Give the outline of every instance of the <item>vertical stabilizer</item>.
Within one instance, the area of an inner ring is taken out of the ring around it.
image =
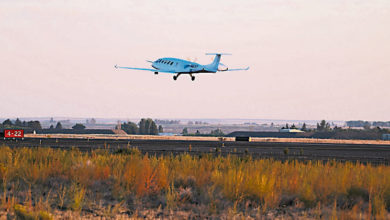
[[[206,55],[215,55],[215,57],[212,63],[206,66],[209,68],[213,70],[218,70],[219,62],[220,64],[221,55],[230,55],[232,54],[224,53],[206,53]]]
[[[218,69],[219,63],[220,63],[221,55],[222,54],[216,54],[214,59],[212,63],[210,65],[211,68],[214,69]]]

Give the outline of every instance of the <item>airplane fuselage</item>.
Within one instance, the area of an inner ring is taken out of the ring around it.
[[[175,73],[186,74],[208,73],[214,73],[218,71],[218,69],[212,68],[211,68],[207,65],[202,65],[198,63],[192,62],[185,60],[176,58],[172,58],[166,57],[168,58],[162,58],[155,60],[157,61],[152,62],[152,67],[157,70],[156,71],[156,72],[163,71],[167,71]]]

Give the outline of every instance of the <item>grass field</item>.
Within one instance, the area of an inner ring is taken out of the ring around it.
[[[281,218],[366,219],[372,218],[381,219],[389,218],[390,198],[390,167],[334,162],[323,163],[314,161],[305,163],[294,161],[283,162],[266,159],[239,158],[234,156],[214,157],[210,155],[192,156],[185,154],[177,156],[155,156],[143,155],[136,149],[129,149],[114,153],[103,150],[98,150],[91,152],[81,152],[77,150],[58,150],[47,148],[21,148],[11,149],[3,145],[0,149],[0,215],[12,217],[44,219],[74,217],[94,217],[99,216],[107,218],[124,217],[187,217],[202,218],[208,216],[228,218],[238,217],[257,218]]]

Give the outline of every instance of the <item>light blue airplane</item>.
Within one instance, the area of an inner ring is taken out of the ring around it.
[[[191,78],[192,81],[195,80],[195,76],[192,74],[207,73],[215,73],[219,71],[231,71],[248,70],[249,68],[230,69],[226,66],[224,64],[220,63],[221,55],[230,55],[232,54],[220,53],[206,53],[206,55],[216,55],[212,63],[207,65],[202,65],[198,63],[176,58],[161,58],[154,61],[146,61],[152,63],[153,69],[145,68],[123,67],[115,65],[115,68],[139,70],[151,71],[157,74],[160,72],[165,73],[177,74],[172,77],[176,81],[178,77],[183,74],[188,74]]]

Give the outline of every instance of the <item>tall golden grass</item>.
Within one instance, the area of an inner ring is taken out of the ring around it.
[[[30,189],[41,192],[33,195],[42,197],[33,201],[52,201],[52,205],[42,206],[47,208],[56,207],[67,207],[78,212],[88,203],[87,199],[94,200],[100,197],[95,188],[96,183],[104,183],[108,186],[107,191],[119,202],[130,196],[137,198],[143,198],[155,195],[165,196],[167,207],[177,207],[180,201],[192,201],[188,198],[180,200],[180,190],[191,188],[192,191],[201,194],[198,202],[216,206],[216,200],[220,199],[219,204],[223,209],[226,200],[235,206],[250,201],[261,210],[265,211],[286,205],[300,205],[305,208],[328,207],[335,207],[340,210],[348,210],[368,216],[384,217],[390,207],[390,167],[365,165],[357,163],[324,162],[305,162],[291,161],[283,162],[270,159],[253,159],[249,157],[240,158],[235,156],[215,157],[210,155],[192,156],[185,154],[177,156],[159,156],[143,155],[136,149],[126,153],[116,154],[101,150],[86,153],[76,150],[58,150],[47,148],[25,148],[11,149],[2,145],[0,149],[0,167],[1,191],[0,196],[1,208],[10,209],[17,204],[24,203],[25,206],[38,206],[29,204],[27,196],[23,202],[17,194]]]

